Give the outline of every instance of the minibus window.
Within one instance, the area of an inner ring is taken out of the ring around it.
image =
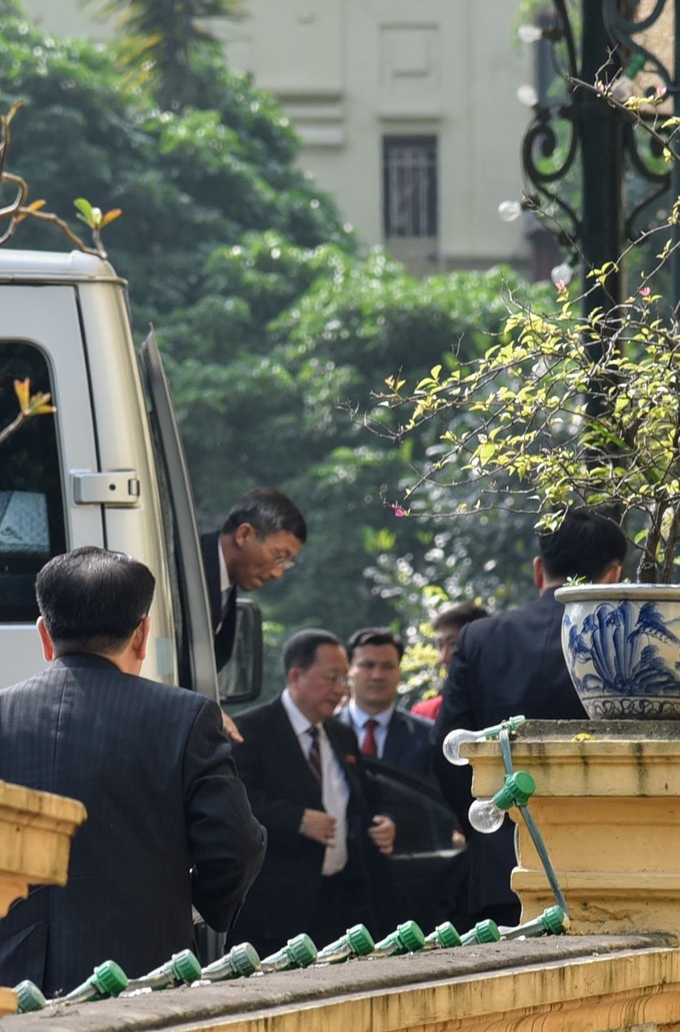
[[[0,445],[0,623],[32,622],[38,615],[34,592],[35,575],[48,559],[66,550],[61,469],[54,414],[40,414],[28,419]],[[29,380],[31,395],[40,392],[54,394],[46,357],[35,345],[21,341],[0,340],[0,435],[16,418],[21,411],[13,382]]]

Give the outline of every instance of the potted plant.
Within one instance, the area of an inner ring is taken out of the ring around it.
[[[449,372],[437,367],[411,390],[401,375],[390,379],[380,400],[399,422],[391,431],[398,442],[418,430],[428,435],[434,460],[419,470],[416,483],[400,504],[401,514],[408,515],[411,496],[432,479],[445,487],[452,502],[447,515],[474,518],[475,513],[499,505],[500,495],[511,494],[515,508],[536,513],[538,530],[554,530],[570,505],[608,506],[622,522],[638,555],[637,584],[565,587],[556,596],[569,605],[563,636],[564,652],[576,686],[591,716],[680,717],[680,607],[667,615],[667,599],[680,600],[680,587],[672,586],[680,536],[680,310],[673,311],[656,288],[674,248],[673,232],[680,220],[680,199],[666,224],[653,232],[662,236],[655,271],[644,275],[624,303],[587,311],[590,282],[606,292],[608,277],[619,270],[614,261],[588,273],[586,299],[570,297],[568,286],[558,282],[556,303],[551,313],[523,309],[508,299],[509,314],[503,337],[493,342],[483,359],[459,363]],[[456,502],[456,491],[468,492],[475,486],[476,503]],[[665,126],[675,135],[680,119],[669,119]],[[678,158],[665,140],[669,162]],[[605,92],[604,100],[620,105]]]

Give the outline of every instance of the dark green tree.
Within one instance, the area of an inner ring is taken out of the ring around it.
[[[165,109],[178,109],[197,101],[196,79],[192,69],[192,57],[197,48],[214,41],[214,37],[202,21],[217,17],[243,17],[242,0],[81,0],[81,7],[96,6],[102,18],[116,17],[115,25],[119,35],[118,53],[129,87],[145,83],[151,86],[160,106]]]
[[[428,573],[438,528],[426,521],[396,518],[393,507],[409,477],[415,476],[430,444],[426,439],[400,450],[364,428],[360,412],[378,424],[388,416],[371,395],[386,377],[405,369],[412,380],[439,363],[453,369],[459,352],[482,352],[503,323],[505,291],[527,301],[535,294],[509,270],[455,274],[418,282],[381,251],[360,259],[355,240],[331,200],[294,166],[299,144],[278,104],[246,77],[228,73],[214,48],[197,48],[192,57],[196,107],[160,112],[150,88],[123,94],[113,51],[79,40],[52,39],[32,28],[13,0],[0,0],[0,106],[24,99],[10,164],[32,184],[31,199],[41,197],[62,217],[74,216],[73,198],[82,196],[104,209],[121,208],[124,216],[105,230],[111,262],[128,279],[139,338],[153,321],[166,357],[203,525],[216,527],[233,500],[254,485],[278,486],[295,498],[309,518],[311,534],[297,570],[260,595],[271,627],[286,635],[303,625],[322,624],[344,635],[362,624],[401,622],[400,595],[377,576],[365,577],[366,567],[379,567],[381,555],[405,556],[420,578]],[[14,246],[63,248],[61,235],[24,223]],[[494,549],[493,527],[485,538],[478,528],[480,557],[471,556],[470,582]]]

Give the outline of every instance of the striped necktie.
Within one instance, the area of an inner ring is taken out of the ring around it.
[[[313,773],[320,785],[322,782],[322,773],[319,738],[319,728],[313,724],[307,729],[311,739],[311,744],[308,755],[308,761]]]

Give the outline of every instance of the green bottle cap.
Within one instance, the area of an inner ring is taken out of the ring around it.
[[[414,952],[423,948],[425,943],[425,938],[421,929],[415,921],[410,920],[397,925],[396,933],[403,948],[409,952]]]
[[[291,960],[297,967],[302,968],[306,967],[313,963],[317,957],[317,948],[309,936],[305,933],[301,933],[288,941],[285,950]]]
[[[358,956],[363,956],[367,955],[373,951],[375,947],[374,941],[364,924],[359,924],[347,929],[346,933],[348,941],[354,953]]]
[[[440,946],[444,948],[449,948],[461,946],[462,941],[456,929],[451,923],[447,921],[439,925],[435,928],[435,932],[437,940]]]
[[[478,943],[483,944],[499,941],[501,936],[496,923],[492,920],[484,920],[476,924],[474,929],[475,939]]]
[[[549,934],[561,934],[566,931],[570,923],[562,907],[555,905],[545,909],[541,917],[541,919],[546,929]]]
[[[123,991],[128,988],[128,979],[125,973],[119,965],[114,960],[108,960],[95,967],[93,974],[90,978],[92,984],[102,996],[117,996]]]
[[[16,985],[13,990],[17,997],[18,1003],[18,1013],[27,1013],[40,1010],[46,1007],[46,1000],[41,990],[31,980],[25,980]]]
[[[258,953],[251,944],[246,942],[233,947],[230,951],[228,955],[236,972],[242,976],[248,976],[258,970],[260,966],[260,959]]]
[[[186,984],[190,984],[201,977],[201,966],[198,960],[190,950],[186,949],[173,955],[170,962],[173,972],[177,980]]]

